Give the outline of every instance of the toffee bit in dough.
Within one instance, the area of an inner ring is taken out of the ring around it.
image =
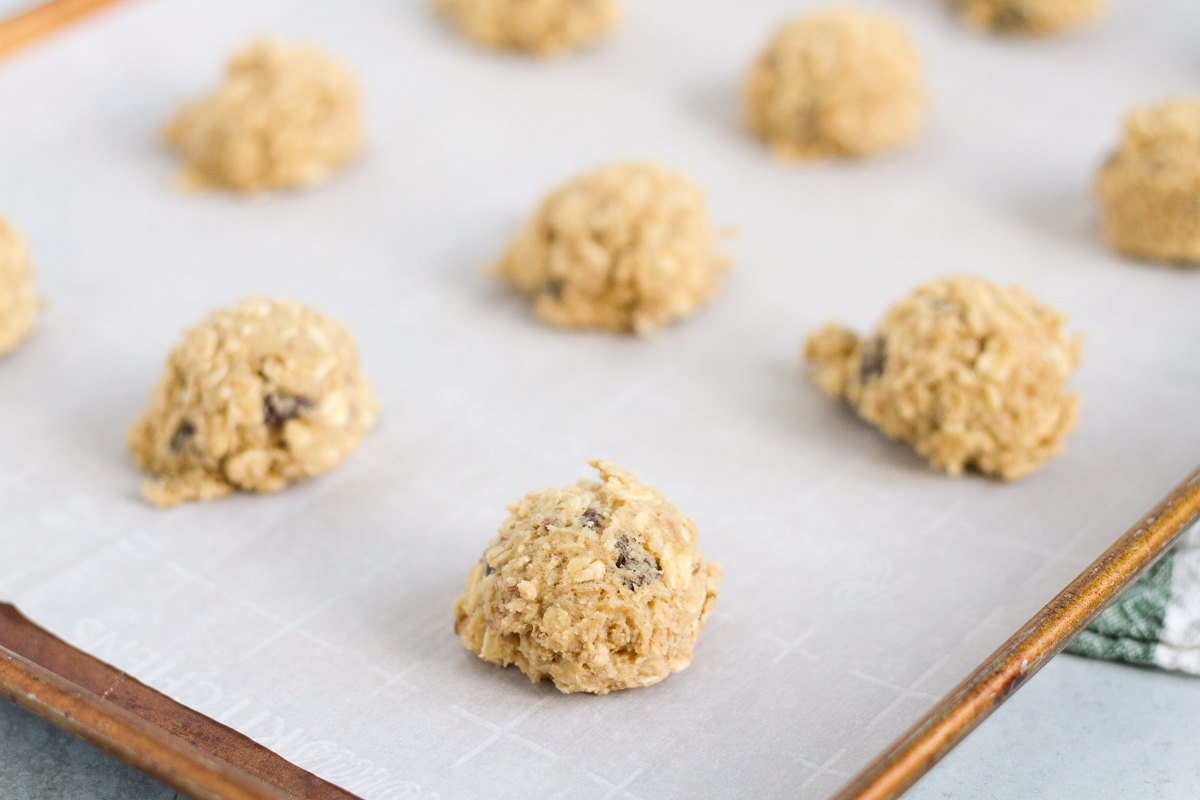
[[[21,236],[1,218],[0,221],[0,356],[14,349],[34,327],[39,306],[39,302],[34,284],[27,248]]]
[[[1200,99],[1178,99],[1159,107],[1134,109],[1127,117],[1123,139],[1119,148],[1101,168],[1095,184],[1095,190],[1102,212],[1105,237],[1111,248],[1138,258],[1200,265]]]
[[[896,148],[913,140],[920,131],[928,101],[922,78],[921,58],[905,30],[890,18],[848,9],[826,9],[798,19],[782,27],[753,64],[744,85],[745,116],[751,132],[766,142],[777,157],[789,160],[861,156]]]
[[[506,50],[513,50],[542,55],[556,54],[591,42],[607,34],[618,22],[621,10],[619,0],[437,0],[434,9],[451,21],[465,37],[483,46]]]
[[[1046,35],[1082,25],[1100,16],[1107,8],[1107,0],[949,0],[950,4],[967,24],[976,28],[1009,34],[1030,35]]]
[[[217,311],[184,335],[183,342],[172,351],[152,398],[150,410],[130,429],[128,444],[138,466],[157,477],[143,485],[144,496],[155,505],[168,506],[187,500],[210,499],[236,491],[267,492],[335,468],[351,453],[373,421],[377,408],[376,396],[362,375],[353,337],[342,325],[295,303],[251,298],[228,310]]]
[[[581,480],[573,487],[535,491],[509,506],[510,515],[468,576],[464,594],[454,603],[455,629],[464,646],[488,662],[502,666],[517,665],[533,682],[549,677],[560,691],[604,694],[613,690],[653,684],[689,665],[693,646],[715,602],[720,573],[716,564],[705,561],[698,547],[696,527],[655,489],[640,484],[636,477],[604,461],[590,461],[601,474],[601,482]]]
[[[844,399],[865,419],[889,437],[908,442],[934,466],[956,476],[968,468],[1009,481],[1020,478],[1038,469],[1046,459],[1063,451],[1065,438],[1075,427],[1078,395],[1066,393],[1066,382],[1080,358],[1081,339],[1064,333],[1065,318],[1018,287],[1003,288],[975,278],[955,277],[926,284],[888,310],[873,336],[863,339],[838,326],[829,325],[809,337],[804,351],[816,381],[829,395]]]
[[[717,252],[718,236],[709,225],[703,190],[682,174],[650,164],[627,163],[584,174],[553,192],[510,245],[493,271],[533,297],[535,313],[545,321],[564,327],[590,328],[647,335],[699,309],[717,289],[728,260]]]
[[[207,98],[184,107],[165,128],[165,139],[185,160],[184,184],[197,187],[213,186],[240,192],[250,192],[306,186],[323,180],[359,152],[362,138],[358,91],[354,77],[338,62],[315,48],[257,40],[231,59],[224,84]]]

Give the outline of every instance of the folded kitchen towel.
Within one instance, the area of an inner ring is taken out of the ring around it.
[[[1186,532],[1179,543],[1130,587],[1067,646],[1066,652],[1101,659],[1127,662],[1200,675],[1200,522]]]

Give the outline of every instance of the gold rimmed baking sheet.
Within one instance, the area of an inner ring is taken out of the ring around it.
[[[1197,283],[1191,271],[1126,263],[1102,249],[1087,191],[1092,172],[1114,142],[1124,108],[1183,90],[1191,77],[1184,38],[1200,11],[1162,3],[1123,7],[1098,31],[1030,44],[966,33],[934,4],[885,6],[908,23],[926,54],[934,104],[924,137],[910,150],[867,163],[783,167],[742,134],[737,82],[755,50],[795,3],[631,3],[625,27],[611,41],[578,56],[547,62],[476,52],[431,19],[424,4],[140,0],[11,57],[0,66],[0,211],[27,234],[47,306],[35,336],[0,365],[0,501],[10,522],[0,534],[0,594],[64,639],[364,798],[492,795],[829,796],[918,720],[1187,473],[1200,453]],[[590,457],[604,457],[638,473],[699,522],[704,550],[725,568],[722,595],[690,668],[653,688],[602,697],[565,697],[463,652],[450,630],[449,605],[510,501],[528,489],[574,481]],[[1081,424],[1065,455],[1020,484],[940,477],[822,396],[796,363],[801,335],[832,318],[865,328],[916,282],[957,271],[1024,285],[1066,312],[1085,337]],[[339,472],[280,494],[158,511],[145,506],[122,442],[181,328],[251,292],[298,298],[351,325],[384,405],[379,426]],[[532,320],[524,303],[480,274],[544,191],[583,168],[629,157],[653,158],[686,170],[708,188],[715,219],[738,225],[728,285],[708,310],[650,341],[551,331]],[[351,65],[363,81],[371,141],[360,161],[320,190],[256,200],[180,192],[156,131],[174,108],[216,82],[225,55],[258,33],[319,42]]]

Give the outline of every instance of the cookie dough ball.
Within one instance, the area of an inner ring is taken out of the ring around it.
[[[352,452],[374,420],[377,408],[376,396],[362,375],[353,337],[342,325],[296,303],[249,298],[231,309],[218,311],[184,334],[183,342],[172,351],[152,397],[150,410],[131,428],[128,444],[138,466],[157,477],[143,485],[144,496],[155,505],[168,506],[187,500],[215,498],[236,491],[267,492],[334,469]]]
[[[184,183],[198,187],[216,187],[244,193],[306,186],[323,180],[359,152],[362,138],[358,90],[353,76],[338,62],[315,48],[259,40],[231,58],[224,84],[207,98],[184,107],[165,128],[165,139],[186,160]]]
[[[493,271],[533,297],[535,311],[543,320],[564,327],[589,328],[646,335],[699,309],[715,292],[729,261],[717,252],[718,236],[709,224],[703,191],[684,175],[651,164],[629,163],[582,175],[551,194],[509,247]]]
[[[463,35],[479,44],[492,48],[521,51],[544,55],[559,53],[594,41],[609,32],[616,24],[620,15],[620,0],[438,0],[434,8],[456,25]]]
[[[34,284],[27,250],[23,240],[15,230],[0,219],[0,356],[10,352],[33,329],[38,309],[38,300]]]
[[[907,441],[934,466],[954,476],[968,468],[1009,481],[1020,478],[1038,469],[1046,459],[1063,451],[1065,438],[1075,427],[1078,395],[1066,393],[1066,381],[1079,360],[1081,341],[1064,333],[1065,318],[1018,287],[1003,288],[975,278],[955,277],[923,285],[888,311],[872,336],[863,339],[833,324],[809,337],[804,356],[813,364],[815,381],[829,394],[844,399],[865,419],[891,438]]]
[[[1127,117],[1123,139],[1118,150],[1101,169],[1094,185],[1102,213],[1105,238],[1111,248],[1138,258],[1195,264],[1200,264],[1200,100],[1176,100],[1160,107],[1136,109]]]
[[[961,18],[968,24],[977,28],[999,32],[1027,35],[1045,35],[1085,24],[1101,15],[1107,6],[1106,0],[949,0]]]
[[[636,477],[604,461],[590,461],[601,474],[601,482],[581,480],[574,487],[536,491],[509,506],[510,515],[468,576],[465,592],[455,603],[455,630],[464,645],[486,661],[502,666],[516,664],[534,683],[548,676],[560,691],[604,694],[613,690],[653,684],[689,665],[695,640],[715,602],[721,571],[698,550],[696,527],[655,489],[640,484]]]
[[[847,9],[829,9],[795,20],[781,29],[753,65],[745,82],[745,113],[750,130],[769,145],[776,156],[786,159],[808,159],[865,155],[896,148],[914,139],[920,130],[928,101],[922,80],[921,58],[904,29],[889,18]]]

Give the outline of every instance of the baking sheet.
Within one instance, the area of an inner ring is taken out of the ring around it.
[[[780,20],[815,3],[724,0],[629,0],[627,22],[616,37],[578,57],[542,62],[473,51],[430,17],[423,1],[135,0],[0,64],[0,211],[28,236],[47,306],[35,336],[0,364],[0,594],[62,637],[348,789],[373,798],[826,796],[922,714],[1183,476],[1200,456],[1199,274],[1118,260],[1100,246],[1087,186],[1128,105],[1196,89],[1200,7],[1186,0],[1122,3],[1100,29],[1046,42],[1005,42],[962,31],[935,1],[860,2],[903,18],[926,54],[934,104],[923,139],[905,152],[859,164],[780,166],[740,132],[736,90],[747,63]],[[511,500],[534,488],[571,482],[598,456],[636,472],[698,521],[704,552],[724,566],[722,593],[689,669],[654,687],[600,697],[568,696],[477,660],[452,635],[450,605]],[[1066,312],[1085,337],[1080,427],[1064,456],[1018,485],[935,475],[903,446],[885,441],[807,382],[797,360],[802,334],[833,318],[865,328],[915,283],[957,271],[1025,285]],[[281,493],[155,511],[144,503],[123,443],[181,329],[252,292],[299,299],[349,324],[384,405],[378,426],[340,471]],[[521,299],[480,274],[543,194],[578,170],[633,156],[686,169],[709,190],[714,219],[738,226],[728,283],[709,309],[649,341],[546,329]],[[363,80],[370,144],[354,167],[316,191],[250,200],[175,190],[176,163],[157,141],[157,128],[178,104],[212,86],[229,51],[260,33],[319,42],[350,64]]]

